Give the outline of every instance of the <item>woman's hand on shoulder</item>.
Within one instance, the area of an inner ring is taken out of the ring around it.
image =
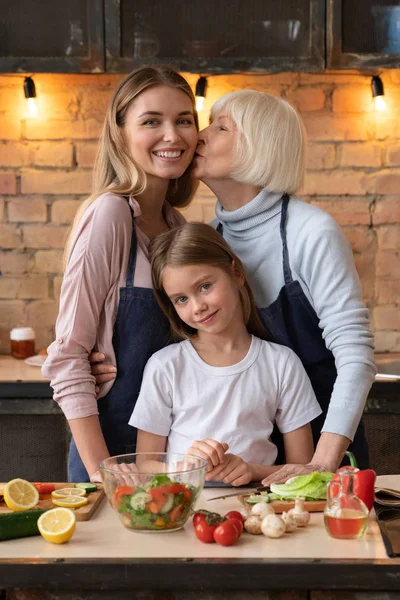
[[[102,384],[109,381],[113,381],[116,377],[117,370],[116,367],[110,364],[104,364],[105,356],[102,352],[92,352],[88,358],[90,364],[91,370],[91,374],[95,377],[96,381],[96,393],[98,393],[100,388],[98,387]]]
[[[216,467],[211,471],[207,473],[206,479],[207,481],[211,480],[222,481],[225,483],[237,486],[245,485],[253,479],[251,466],[240,457],[240,456],[228,453],[225,456],[224,462]]]
[[[289,479],[296,476],[301,475],[306,475],[316,471],[321,472],[327,471],[324,465],[311,462],[305,465],[303,464],[288,464],[284,465],[279,469],[267,477],[262,480],[262,485],[267,486],[273,483],[285,483]]]

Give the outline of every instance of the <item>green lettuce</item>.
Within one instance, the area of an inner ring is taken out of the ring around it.
[[[308,475],[300,475],[289,480],[284,484],[271,484],[270,488],[272,493],[282,499],[285,499],[299,497],[304,497],[310,500],[322,500],[326,499],[326,493],[327,483],[333,478],[334,474],[326,472],[326,473],[314,472]],[[275,495],[273,499],[277,499]]]

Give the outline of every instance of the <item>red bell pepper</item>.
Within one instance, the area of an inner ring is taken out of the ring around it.
[[[350,461],[350,466],[340,467],[333,478],[333,482],[340,479],[339,474],[342,470],[349,469],[354,471],[354,481],[353,490],[355,495],[364,502],[370,512],[374,504],[375,492],[375,485],[376,473],[372,469],[360,470],[358,469],[356,460],[354,456],[351,452],[345,452],[346,456],[348,456]]]

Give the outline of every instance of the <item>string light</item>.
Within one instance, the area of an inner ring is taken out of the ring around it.
[[[382,80],[379,76],[373,76],[371,82],[372,95],[375,102],[375,106],[378,111],[382,111],[386,109],[386,103],[384,97],[384,88]]]
[[[208,85],[207,78],[203,76],[201,76],[198,80],[196,84],[195,92],[196,100],[196,106],[197,112],[199,112],[204,108],[204,104],[206,95],[207,85]]]
[[[26,77],[24,80],[24,94],[27,101],[28,109],[28,113],[29,117],[33,118],[37,118],[39,116],[39,112],[38,107],[36,101],[37,94],[36,93],[35,83],[31,77]]]

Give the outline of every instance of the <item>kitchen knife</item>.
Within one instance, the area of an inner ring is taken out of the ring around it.
[[[233,493],[228,493],[215,497],[209,498],[207,501],[222,499],[239,496],[245,496],[255,494],[266,491],[270,491],[270,486],[260,486],[256,488],[247,488],[247,489],[243,491],[237,491]]]

